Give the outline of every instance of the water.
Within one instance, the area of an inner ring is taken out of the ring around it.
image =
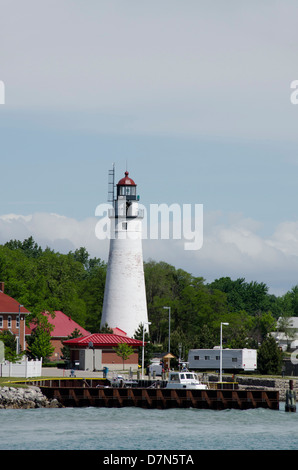
[[[80,408],[9,410],[0,410],[0,450],[7,450],[177,450],[293,450],[298,448],[298,413],[286,413],[282,402],[279,411],[259,408],[250,410],[228,410],[220,411],[189,409],[151,410],[136,408]]]

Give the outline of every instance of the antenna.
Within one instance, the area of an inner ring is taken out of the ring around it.
[[[114,204],[115,197],[114,197],[115,179],[115,164],[114,162],[111,170],[109,170],[108,177],[108,202],[112,202]]]

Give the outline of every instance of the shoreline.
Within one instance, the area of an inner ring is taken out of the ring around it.
[[[42,392],[39,387],[29,386],[25,388],[8,386],[3,386],[5,387],[0,387],[0,409],[22,409],[45,408],[62,408],[58,400],[54,399],[49,400]]]

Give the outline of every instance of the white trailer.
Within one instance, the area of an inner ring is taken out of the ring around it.
[[[222,349],[222,369],[226,371],[238,371],[242,370],[247,371],[252,371],[257,369],[257,350],[253,349]],[[213,349],[193,349],[189,350],[188,359],[189,365],[189,369],[204,370],[220,370],[220,349],[216,347]]]

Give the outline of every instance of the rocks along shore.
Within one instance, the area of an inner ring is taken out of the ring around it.
[[[34,386],[30,386],[25,388],[21,387],[4,386],[0,388],[0,409],[19,409],[42,408],[60,408],[61,404],[55,399],[50,400],[44,396],[39,388]]]

